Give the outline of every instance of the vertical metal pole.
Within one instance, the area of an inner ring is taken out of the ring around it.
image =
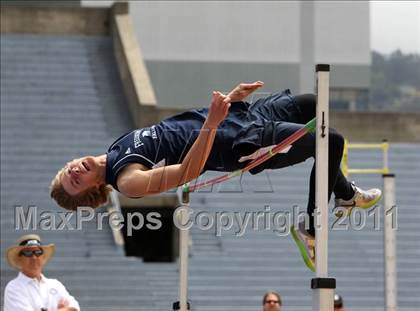
[[[316,134],[316,199],[315,222],[315,227],[316,237],[315,241],[316,247],[315,253],[316,257],[316,278],[311,280],[311,287],[313,290],[313,311],[333,311],[333,300],[335,285],[335,279],[328,278],[328,151],[329,145],[328,141],[329,125],[329,78],[330,66],[326,64],[316,64],[317,82],[317,100],[316,115],[317,119]]]
[[[174,304],[173,309],[176,310],[185,311],[189,310],[188,295],[188,276],[189,236],[189,230],[187,229],[180,230],[179,255],[179,274],[180,272],[179,281],[179,302]],[[182,192],[179,194],[182,207],[182,213],[180,213],[181,221],[182,224],[186,224],[188,221],[189,213],[188,213],[190,201],[189,196],[190,195],[188,186],[187,184],[182,187]]]
[[[316,137],[316,213],[315,221],[316,235],[316,272],[318,277],[327,277],[328,273],[328,160],[329,112],[329,66],[325,64],[323,68],[321,65],[317,65],[317,108],[316,114],[317,118]]]
[[[383,151],[383,164],[384,174],[388,174],[389,173],[388,162],[388,147],[389,147],[388,143],[386,139],[384,139],[383,142],[384,146]]]
[[[383,174],[384,190],[384,263],[385,267],[384,271],[385,287],[385,311],[397,311],[397,279],[396,256],[396,230],[397,222],[396,214],[395,181],[395,174]]]

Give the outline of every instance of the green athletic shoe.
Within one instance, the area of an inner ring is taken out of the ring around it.
[[[367,209],[373,206],[378,203],[382,196],[382,192],[380,189],[374,188],[365,191],[358,187],[353,184],[352,185],[355,193],[353,197],[349,200],[345,200],[338,198],[335,199],[335,209],[342,206],[345,210],[345,215],[350,216],[352,211],[355,207]],[[343,217],[343,210],[341,209],[334,214],[338,217]]]
[[[293,225],[291,229],[292,236],[306,265],[312,272],[315,272],[315,238],[308,234],[305,228],[304,222],[299,223],[297,230]]]

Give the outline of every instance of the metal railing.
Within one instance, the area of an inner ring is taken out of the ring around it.
[[[369,143],[365,143],[351,144],[345,139],[344,149],[343,153],[342,166],[341,166],[343,174],[347,177],[351,174],[389,174],[388,161],[388,157],[389,143],[385,140],[381,143],[375,143],[377,144]],[[374,150],[378,149],[383,151],[383,164],[382,168],[373,168],[369,169],[365,168],[349,168],[349,164],[348,155],[350,149],[357,149]]]

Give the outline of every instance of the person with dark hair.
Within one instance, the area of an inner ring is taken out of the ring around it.
[[[261,80],[250,84],[241,83],[227,95],[215,91],[209,108],[191,110],[166,119],[155,125],[132,131],[118,138],[108,149],[107,153],[97,156],[87,156],[70,162],[58,172],[51,184],[51,195],[61,207],[74,210],[79,206],[89,206],[96,207],[106,202],[111,186],[128,197],[135,198],[161,193],[191,181],[208,170],[230,172],[243,168],[263,150],[279,143],[300,129],[315,117],[316,107],[316,96],[311,94],[293,96],[289,90],[274,93],[262,98],[251,104],[242,100],[263,85]],[[344,143],[344,137],[331,128],[329,134],[329,157],[328,190],[329,198],[334,192],[337,206],[343,206],[350,210],[354,207],[369,208],[378,202],[382,192],[378,189],[364,190],[347,181],[340,169]],[[308,133],[291,145],[288,151],[274,155],[270,159],[250,170],[250,174],[256,174],[266,169],[278,169],[297,164],[315,156],[315,133]],[[307,209],[310,221],[307,228],[303,222],[296,228],[292,227],[292,235],[307,266],[314,272],[315,249],[314,240],[315,233],[313,212],[315,208],[315,164],[310,174],[309,200]]]
[[[279,311],[281,310],[282,302],[280,294],[275,291],[269,291],[264,294],[262,301],[263,307],[263,311]]]
[[[344,305],[343,300],[341,296],[337,294],[335,294],[334,297],[334,311],[344,311]]]

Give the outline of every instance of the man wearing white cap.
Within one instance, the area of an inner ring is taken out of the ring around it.
[[[19,238],[15,246],[9,248],[6,253],[8,263],[14,268],[20,271],[17,277],[9,282],[5,288],[4,301],[4,311],[80,311],[79,303],[70,295],[62,283],[55,279],[48,279],[42,273],[43,268],[54,254],[55,248],[54,244],[43,245],[39,236],[34,234],[29,234]]]

